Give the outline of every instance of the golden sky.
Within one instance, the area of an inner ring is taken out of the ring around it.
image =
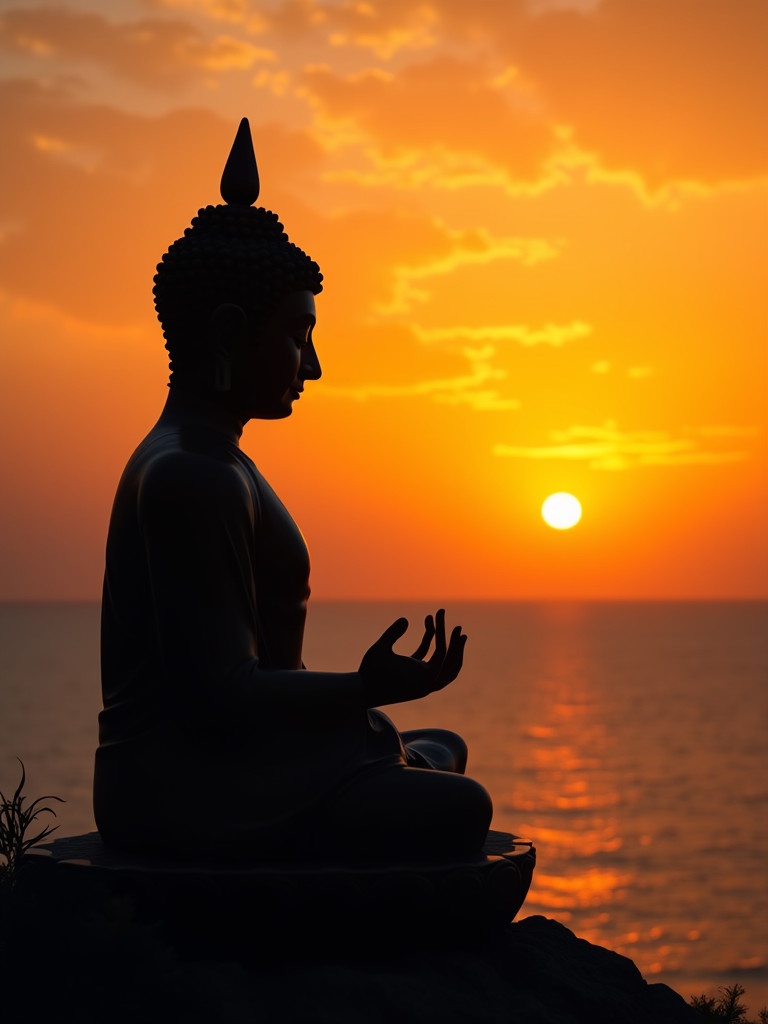
[[[155,264],[201,206],[218,200],[218,180],[240,117],[250,117],[262,180],[261,202],[279,214],[292,239],[319,261],[325,275],[315,340],[325,369],[285,422],[249,424],[242,442],[292,511],[310,544],[316,598],[734,598],[768,596],[768,135],[766,131],[768,7],[764,0],[170,0],[0,0],[0,352],[0,599],[98,598],[109,507],[122,466],[164,402],[167,362],[150,295]],[[570,531],[551,530],[539,516],[543,498],[560,489],[582,501],[583,521]]]

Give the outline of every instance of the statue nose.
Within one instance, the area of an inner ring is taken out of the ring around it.
[[[301,374],[304,379],[316,380],[321,378],[322,372],[321,366],[313,342],[309,342],[303,349],[302,363],[301,368]]]

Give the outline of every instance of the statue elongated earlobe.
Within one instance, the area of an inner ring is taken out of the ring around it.
[[[259,196],[260,184],[254,149],[248,119],[244,117],[241,121],[221,178],[220,193],[225,203],[231,205],[250,206],[254,204]]]
[[[217,352],[215,357],[214,376],[214,387],[216,392],[221,393],[228,393],[231,389],[231,360],[228,354]]]
[[[232,352],[238,338],[242,336],[246,328],[247,320],[244,310],[236,304],[226,303],[218,306],[211,316],[209,327],[210,342],[214,353],[214,388],[216,392],[225,393],[231,391]]]

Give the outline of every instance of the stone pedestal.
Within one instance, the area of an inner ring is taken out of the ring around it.
[[[512,921],[525,901],[535,864],[535,851],[531,842],[501,832],[490,832],[483,853],[460,863],[453,861],[406,864],[377,864],[374,859],[358,864],[277,864],[219,865],[188,860],[167,860],[117,853],[104,846],[98,833],[59,838],[28,853],[26,864],[28,882],[77,903],[125,897],[133,901],[140,920],[157,926],[177,945],[214,955],[246,952],[268,935],[273,949],[331,941],[389,941],[407,933],[415,944],[454,945],[477,941]]]

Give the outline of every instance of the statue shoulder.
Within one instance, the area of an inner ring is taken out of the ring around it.
[[[258,497],[243,458],[237,458],[237,451],[181,444],[175,439],[154,439],[150,437],[149,442],[138,450],[133,467],[139,502],[144,507],[165,503],[176,506],[183,504],[196,509],[214,504],[222,508],[230,506],[253,506]]]

